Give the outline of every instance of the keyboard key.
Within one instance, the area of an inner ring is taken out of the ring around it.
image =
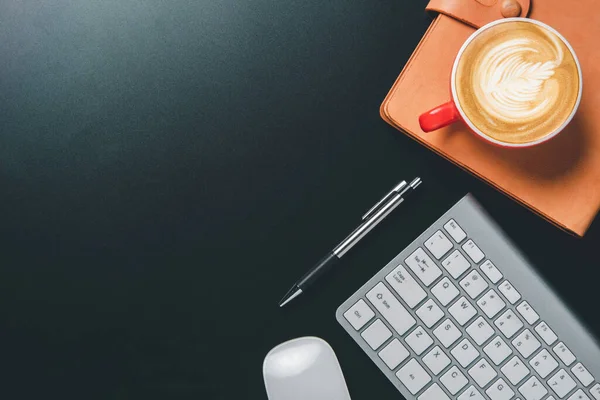
[[[456,366],[451,367],[440,379],[443,385],[447,388],[451,395],[454,395],[460,391],[464,387],[468,384],[468,380]]]
[[[398,334],[403,335],[416,324],[416,320],[412,317],[404,307],[397,299],[387,288],[381,281],[372,290],[367,293],[366,297],[375,307]]]
[[[438,266],[433,261],[425,252],[422,248],[419,248],[411,254],[405,261],[408,266],[414,273],[426,286],[430,286],[442,273]]]
[[[370,347],[374,350],[378,349],[384,342],[392,336],[391,332],[379,318],[374,323],[369,326],[366,330],[360,334]]]
[[[417,327],[414,331],[409,334],[405,339],[406,343],[412,348],[416,355],[420,355],[428,348],[433,344],[433,340],[425,331],[422,327]]]
[[[472,385],[469,388],[458,397],[458,400],[485,400],[485,399],[477,389]]]
[[[468,339],[464,339],[450,352],[463,368],[465,368],[475,360],[480,354],[478,350],[470,343]]]
[[[430,370],[434,375],[437,375],[449,365],[451,361],[449,357],[444,353],[439,346],[435,346],[423,359],[424,363]]]
[[[525,400],[541,400],[549,392],[538,379],[534,376],[526,381],[523,385],[519,387],[518,391],[524,396]]]
[[[563,342],[559,342],[553,349],[553,350],[563,362],[566,366],[570,366],[576,359],[572,352],[571,352]]]
[[[489,318],[493,318],[495,316],[505,307],[505,303],[495,291],[496,290],[491,289],[478,300],[477,303],[482,310]]]
[[[528,303],[529,302],[523,301],[516,309],[527,322],[532,325],[539,320],[539,316]]]
[[[473,270],[462,280],[460,281],[460,285],[467,293],[473,300],[480,295],[489,286],[486,280],[482,278],[480,274],[477,271]]]
[[[476,263],[478,263],[485,257],[484,254],[479,248],[473,241],[474,240],[469,239],[463,246],[462,244],[462,248],[469,257]]]
[[[431,299],[430,299],[422,305],[416,312],[417,316],[422,320],[425,325],[429,328],[433,327],[444,315],[444,313],[438,305]]]
[[[430,238],[425,241],[425,246],[434,256],[438,260],[442,258],[453,246],[449,239],[443,234],[441,230],[437,230]]]
[[[524,358],[527,358],[531,355],[538,349],[541,347],[541,344],[530,331],[526,329],[514,339],[512,343],[515,348],[519,351]]]
[[[541,378],[545,378],[559,366],[558,362],[554,358],[545,348],[543,350],[530,360],[529,363],[540,376]]]
[[[588,370],[584,367],[582,363],[577,363],[571,370],[572,372],[579,381],[586,387],[590,385],[594,380],[594,378]]]
[[[479,386],[483,388],[497,376],[497,372],[489,363],[486,359],[482,358],[470,369],[468,371],[469,374]]]
[[[434,383],[417,398],[417,400],[450,400],[450,399],[442,389],[441,389],[437,383]]]
[[[511,348],[497,335],[486,347],[485,345],[484,351],[490,358],[494,364],[498,365],[502,363],[506,358],[512,354]]]
[[[514,356],[511,360],[506,363],[501,369],[502,372],[508,379],[513,385],[516,385],[524,379],[528,375],[530,371],[518,357]]]
[[[434,334],[446,348],[450,347],[454,343],[463,335],[458,328],[454,324],[450,319],[445,319],[433,332]]]
[[[567,399],[569,400],[591,400],[585,393],[583,390],[579,389],[572,395]]]
[[[491,282],[495,284],[503,278],[503,276],[500,272],[490,260],[486,260],[481,266],[480,268],[485,275],[489,278]]]
[[[395,338],[378,353],[379,356],[390,369],[393,370],[408,357],[410,353],[398,339]]]
[[[456,320],[462,327],[477,314],[477,312],[473,305],[463,296],[455,303],[448,309],[450,313]]]
[[[449,235],[453,238],[455,242],[459,243],[466,238],[466,234],[462,229],[455,221],[454,219],[450,219],[444,226],[444,228]]]
[[[375,314],[362,298],[343,314],[345,318],[352,326],[355,330],[359,330],[368,322],[375,316]]]
[[[550,387],[560,399],[564,398],[568,393],[576,387],[576,383],[563,368],[554,375],[548,380],[548,384]]]
[[[490,386],[491,387],[486,390],[486,394],[490,397],[491,400],[507,400],[512,399],[515,393],[510,388],[508,384],[502,379],[498,379],[495,383]]]
[[[492,337],[495,331],[487,322],[483,317],[479,317],[466,329],[467,333],[472,337],[476,344],[480,346],[491,337]]]
[[[511,304],[514,304],[521,299],[521,295],[520,294],[512,285],[509,281],[506,280],[499,285],[499,290],[504,296]]]
[[[556,335],[552,330],[546,323],[542,321],[541,323],[536,326],[535,330],[546,343],[546,344],[550,345],[552,344],[558,339]]]
[[[446,277],[437,284],[431,290],[433,294],[440,302],[444,306],[448,305],[450,302],[458,296],[460,292],[452,282]]]
[[[402,265],[400,265],[386,276],[386,280],[396,292],[406,303],[412,309],[428,296],[421,286],[406,270]]]
[[[456,279],[469,269],[471,265],[467,259],[462,255],[459,250],[456,250],[443,260],[442,265],[450,274],[454,279]]]
[[[413,358],[408,363],[398,370],[396,375],[403,384],[409,391],[413,395],[420,391],[425,385],[431,381],[431,377],[419,363]]]
[[[593,399],[600,400],[600,383],[599,383],[595,385],[590,389],[591,394],[595,398]]]
[[[511,309],[505,311],[502,315],[495,320],[494,323],[503,334],[505,337],[510,338],[515,334],[524,326],[520,319],[516,315]]]

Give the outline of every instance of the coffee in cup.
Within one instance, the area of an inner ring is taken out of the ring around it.
[[[464,44],[458,54],[452,71],[451,88],[453,101],[422,115],[420,119],[422,128],[431,128],[431,121],[439,123],[440,107],[447,107],[451,102],[456,111],[455,116],[450,112],[445,113],[449,120],[439,126],[434,123],[431,131],[461,118],[477,134],[494,143],[511,147],[520,147],[540,143],[557,134],[572,118],[579,104],[582,86],[581,73],[578,61],[570,45],[558,32],[541,22],[523,18],[511,18],[493,22],[476,31]]]

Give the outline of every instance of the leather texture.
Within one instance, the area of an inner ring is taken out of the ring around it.
[[[424,112],[450,100],[449,81],[453,62],[460,46],[476,28],[463,22],[465,16],[471,13],[470,1],[463,1],[468,11],[454,10],[451,15],[463,15],[459,21],[446,13],[437,15],[382,104],[380,111],[384,119],[417,141],[478,177],[563,229],[577,236],[583,236],[600,208],[600,97],[600,49],[597,45],[597,39],[600,35],[600,14],[589,11],[597,8],[596,0],[580,0],[576,6],[563,0],[536,0],[531,8],[529,17],[546,23],[561,32],[574,48],[581,65],[583,77],[583,93],[579,110],[567,128],[550,141],[531,148],[507,149],[490,145],[474,135],[460,122],[434,132],[425,133],[420,129],[418,118]],[[447,2],[455,5],[459,2]]]
[[[476,28],[482,27],[484,25],[495,20],[503,18],[502,10],[505,2],[504,0],[431,0],[425,9],[434,15],[439,13],[450,17]],[[513,15],[516,17],[526,17],[530,9],[530,0],[513,0],[521,6],[521,11],[520,15]]]

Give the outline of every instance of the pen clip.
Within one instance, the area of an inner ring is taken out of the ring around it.
[[[391,197],[401,193],[402,191],[407,185],[406,181],[402,181],[398,184],[368,211],[363,215],[361,219],[363,221],[371,216],[385,204]]]

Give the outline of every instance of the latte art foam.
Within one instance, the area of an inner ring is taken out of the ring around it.
[[[556,59],[551,61],[539,62],[529,61],[525,58],[527,54],[534,54],[538,52],[534,41],[530,38],[512,39],[489,50],[483,59],[480,67],[475,73],[475,80],[479,81],[480,85],[476,90],[476,95],[482,107],[496,118],[509,122],[515,119],[528,120],[549,111],[554,99],[558,96],[560,87],[549,82],[554,74],[555,69],[561,64],[563,55],[558,42]]]
[[[554,131],[568,118],[576,103],[579,89],[579,78],[576,63],[569,49],[556,34],[540,26],[528,22],[514,21],[496,25],[483,32],[468,45],[460,58],[456,76],[456,92],[462,109],[469,119],[479,130],[500,141],[511,143],[524,143],[537,140]]]

